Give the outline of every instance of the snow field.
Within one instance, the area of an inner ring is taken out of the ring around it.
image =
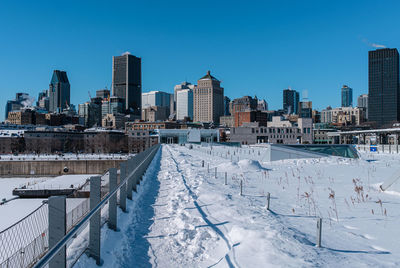
[[[399,183],[394,184],[389,193],[379,191],[378,186],[398,169],[400,155],[377,155],[361,154],[361,159],[348,159],[333,157],[317,159],[302,159],[271,162],[260,162],[264,148],[255,149],[247,147],[240,149],[214,145],[212,155],[206,153],[209,148],[195,148],[191,150],[182,146],[162,145],[162,151],[154,159],[133,201],[128,201],[129,213],[119,212],[119,233],[104,228],[102,235],[102,256],[105,267],[308,267],[395,267],[399,266],[400,249],[398,245],[399,229]],[[322,238],[322,248],[316,248],[316,217],[323,217]],[[96,267],[94,261],[83,256],[75,267]],[[231,161],[227,151],[238,150],[235,154],[243,155],[239,161]],[[271,192],[271,211],[265,210],[266,192]],[[239,182],[243,181],[243,195],[239,196]],[[223,174],[228,173],[228,185],[224,185]],[[218,178],[214,177],[214,167],[218,169]],[[205,160],[205,168],[200,166]],[[209,164],[210,173],[206,172]]]

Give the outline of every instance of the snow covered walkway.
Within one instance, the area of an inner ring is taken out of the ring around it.
[[[336,161],[336,158],[319,163],[314,160],[267,163],[269,169],[257,162],[242,160],[238,163],[216,156],[212,156],[180,146],[171,146],[163,145],[161,151],[154,159],[133,201],[128,202],[129,213],[119,212],[119,233],[104,229],[102,236],[102,251],[103,267],[340,267],[396,266],[400,264],[389,250],[376,246],[375,235],[365,236],[358,234],[357,220],[351,221],[355,214],[341,210],[346,201],[338,201],[338,206],[341,214],[339,222],[335,222],[331,214],[330,223],[325,222],[323,233],[323,248],[315,248],[316,221],[312,209],[322,216],[326,208],[331,212],[332,200],[318,195],[334,186],[333,178],[325,174],[311,183],[301,183],[308,187],[313,184],[311,191],[316,191],[314,198],[326,199],[326,203],[315,199],[313,208],[304,204],[305,199],[300,196],[300,174],[298,180],[295,168],[306,173],[304,180],[313,180],[309,167],[318,174],[322,168],[328,173],[330,167],[334,172],[340,167],[344,167],[344,174],[353,166],[361,165],[353,160]],[[361,221],[367,219],[370,227],[384,220],[384,216],[368,215],[362,214]],[[94,261],[83,256],[74,267],[96,267]],[[214,167],[223,172],[229,172],[228,185],[224,185],[223,177],[213,178]],[[272,211],[265,210],[265,189],[272,192]],[[244,194],[239,196],[239,181],[241,177],[244,184]],[[211,172],[207,173],[207,166],[202,167],[202,159],[211,164]],[[348,184],[352,192],[353,183],[347,176]],[[362,211],[353,204],[355,213]],[[385,222],[386,226],[399,224]],[[362,164],[370,165],[365,160]],[[321,185],[317,184],[326,181]]]

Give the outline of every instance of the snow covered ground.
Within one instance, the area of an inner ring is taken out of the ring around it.
[[[94,176],[89,174],[90,175],[64,175],[56,177],[47,177],[25,178],[0,178],[0,199],[9,199],[13,198],[12,191],[14,189],[24,186],[30,189],[59,189],[68,188],[72,185],[76,186],[83,185],[90,176]],[[7,215],[6,217],[2,216],[0,222],[0,232],[20,220],[40,206],[44,199],[16,199],[2,205],[0,205],[0,215]],[[83,200],[75,199],[68,199],[67,205],[68,207],[68,211],[71,210],[79,204]]]
[[[119,212],[119,232],[114,232],[104,227],[102,234],[102,251],[103,267],[316,267],[398,267],[400,252],[397,241],[400,234],[400,181],[385,192],[379,191],[379,185],[398,171],[400,156],[392,154],[361,154],[361,159],[350,159],[331,157],[316,159],[302,159],[271,162],[262,162],[262,147],[253,152],[251,147],[240,149],[215,146],[211,155],[207,153],[210,148],[195,148],[191,150],[181,146],[164,145],[161,152],[154,160],[133,201],[128,201],[128,213]],[[323,217],[322,238],[322,248],[316,248],[316,217]],[[83,255],[75,267],[97,267],[94,261]],[[271,194],[271,211],[265,208],[267,191]],[[235,156],[242,155],[239,159],[229,158],[235,149]],[[239,194],[241,181],[243,185],[243,195]],[[223,183],[227,172],[227,186]]]

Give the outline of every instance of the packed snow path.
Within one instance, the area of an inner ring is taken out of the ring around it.
[[[343,214],[338,222],[334,222],[334,214],[324,226],[322,248],[315,248],[316,222],[312,210],[325,210],[323,201],[312,208],[300,203],[307,202],[299,197],[299,188],[296,184],[297,176],[293,170],[297,167],[307,174],[308,180],[319,180],[309,175],[313,172],[318,174],[322,165],[324,172],[329,173],[329,168],[333,170],[333,174],[340,168],[344,169],[343,174],[368,162],[363,160],[361,164],[352,160],[339,160],[335,158],[323,161],[307,160],[259,164],[253,161],[232,162],[221,157],[208,155],[195,149],[191,150],[185,147],[164,145],[150,167],[138,192],[128,204],[129,212],[119,214],[119,233],[107,230],[102,234],[102,251],[103,267],[338,267],[399,266],[399,262],[392,252],[385,248],[398,239],[387,242],[383,248],[379,243],[387,239],[377,241],[377,234],[389,226],[398,226],[399,222],[390,223],[387,216],[366,215],[359,216],[361,209],[353,204],[355,210]],[[330,174],[321,177],[326,183],[315,186],[311,191],[323,193],[334,184]],[[84,256],[78,261],[76,267],[95,267],[94,261]],[[265,207],[265,189],[272,192],[272,207],[270,212]],[[214,177],[214,166],[220,171],[229,172],[228,185],[224,185],[224,176]],[[372,235],[359,230],[367,221],[371,230]],[[243,195],[239,195],[239,182],[242,178],[244,185]],[[276,182],[267,181],[267,175],[272,177],[275,172]],[[327,200],[328,209],[332,209],[331,200]],[[339,211],[345,202],[338,202]],[[208,173],[206,165],[210,163],[211,167]],[[350,192],[353,186],[350,178]],[[386,239],[391,236],[385,233]],[[204,159],[205,167],[201,166]],[[396,256],[400,255],[397,249]],[[292,185],[288,181],[293,180]]]

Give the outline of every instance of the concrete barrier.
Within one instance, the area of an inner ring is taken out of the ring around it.
[[[67,174],[103,174],[110,168],[118,168],[120,163],[125,160],[51,160],[39,161],[0,161],[0,176],[55,176]]]

